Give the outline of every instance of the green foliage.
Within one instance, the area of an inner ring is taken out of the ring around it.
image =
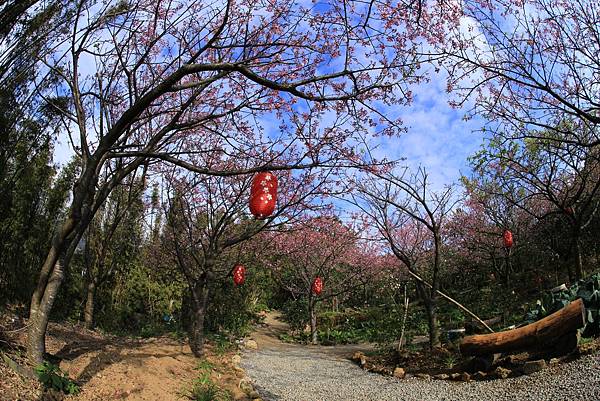
[[[290,326],[293,331],[302,331],[305,326],[309,323],[308,304],[307,300],[303,298],[298,299],[290,299],[283,303],[281,307],[281,311],[285,320]]]
[[[98,325],[105,330],[116,333],[141,335],[143,337],[152,337],[174,331],[181,331],[181,314],[182,302],[185,287],[181,278],[176,274],[158,269],[144,262],[141,257],[136,258],[121,266],[120,274],[116,276],[110,286],[105,286],[98,295],[98,310],[97,317]],[[173,318],[165,321],[165,317]]]
[[[190,399],[196,401],[229,401],[233,399],[231,395],[228,391],[220,389],[218,385],[211,380],[210,375],[214,368],[213,364],[206,360],[201,360],[196,369],[200,371],[199,377],[194,382],[192,388],[187,396]]]
[[[324,345],[329,345],[344,344],[357,343],[364,342],[369,340],[373,333],[368,329],[364,330],[352,329],[340,330],[333,329],[319,330],[318,335],[319,342]]]
[[[217,355],[222,355],[231,350],[235,348],[234,343],[230,339],[230,338],[224,335],[217,333],[210,333],[205,337],[215,345],[215,350],[214,350]]]
[[[453,354],[448,354],[444,359],[444,364],[447,368],[451,369],[454,367],[458,360],[458,356]]]
[[[252,325],[258,321],[257,313],[264,309],[265,305],[258,302],[262,297],[263,283],[265,279],[261,270],[253,266],[251,261],[245,264],[249,272],[243,285],[235,287],[230,277],[211,284],[210,291],[210,299],[205,320],[205,328],[206,332],[221,334],[228,338],[244,337],[252,331]],[[227,266],[231,266],[235,263],[224,256],[222,262]]]
[[[546,292],[542,294],[542,298],[537,300],[536,305],[530,309],[526,316],[526,321],[533,322],[542,318],[559,310],[578,298],[582,298],[586,311],[586,316],[587,322],[582,332],[583,336],[587,337],[600,335],[600,272],[578,281],[569,288],[558,292]]]
[[[80,389],[78,385],[68,377],[69,376],[57,366],[48,362],[44,362],[43,364],[39,365],[35,368],[35,372],[42,384],[47,388],[51,388],[55,390],[61,391],[66,394],[75,395],[79,393]]]
[[[379,307],[372,307],[357,309],[348,309],[343,312],[324,312],[318,315],[318,341],[324,345],[349,344],[366,342],[377,343],[382,346],[386,346],[397,341],[400,337],[403,313],[402,309],[384,305]],[[409,339],[416,335],[421,335],[427,333],[428,327],[424,311],[420,308],[411,308],[407,316],[405,337]],[[281,340],[287,342],[305,342],[309,341],[309,335],[297,329],[295,335],[291,336],[287,334],[280,336]]]

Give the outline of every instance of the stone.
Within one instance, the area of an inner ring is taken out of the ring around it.
[[[547,367],[545,360],[541,359],[539,360],[529,361],[525,362],[522,369],[524,374],[528,375],[538,371],[542,370]]]
[[[449,379],[449,375],[444,373],[440,373],[442,374],[437,374],[433,376],[434,379],[441,380],[445,380]]]
[[[487,373],[480,371],[478,371],[471,377],[475,380],[482,380],[486,378],[487,377]]]
[[[393,372],[393,376],[401,379],[405,377],[406,373],[404,369],[400,367],[396,367]]]
[[[470,374],[466,372],[462,372],[459,377],[459,380],[465,382],[470,382],[471,380],[471,376]]]
[[[451,373],[449,376],[450,379],[453,380],[458,380],[460,377],[460,373],[458,373],[454,372],[456,373]]]
[[[428,380],[431,379],[431,376],[427,374],[423,373],[419,373],[415,374],[416,375],[414,376],[419,378]]]
[[[241,356],[236,354],[237,355],[232,356],[231,361],[232,364],[237,365],[241,362]]]
[[[239,383],[238,386],[241,390],[248,394],[255,390],[254,389],[250,379],[246,378],[242,378]]]
[[[501,354],[491,354],[489,355],[484,355],[475,357],[470,361],[470,365],[468,369],[472,371],[485,371],[485,372],[489,371],[494,364],[499,358]]]
[[[550,367],[551,366],[555,366],[559,365],[560,361],[560,359],[558,358],[551,358],[549,362]]]
[[[245,342],[245,346],[247,349],[256,350],[258,349],[258,345],[256,341],[251,339]]]
[[[352,360],[356,362],[363,368],[365,368],[367,361],[366,357],[362,352],[358,351],[354,353],[352,357]]]
[[[362,355],[359,362],[361,367],[365,367],[367,362],[366,357],[363,355]]]
[[[504,368],[500,366],[496,368],[493,373],[494,377],[501,379],[505,379],[513,372],[509,369]]]

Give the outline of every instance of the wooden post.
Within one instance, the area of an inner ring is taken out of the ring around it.
[[[577,299],[562,309],[536,322],[520,328],[491,334],[469,336],[464,338],[460,345],[460,350],[463,355],[472,355],[476,356],[507,352],[511,352],[535,348],[540,348],[554,344],[563,336],[584,326],[586,322],[584,305],[581,299]]]

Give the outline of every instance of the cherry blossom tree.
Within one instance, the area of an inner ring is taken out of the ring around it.
[[[260,220],[253,218],[248,211],[252,176],[242,175],[223,177],[195,174],[177,167],[163,171],[167,184],[167,201],[165,213],[167,217],[167,227],[163,242],[171,254],[181,272],[187,280],[193,311],[189,337],[191,348],[195,355],[201,356],[203,352],[204,322],[209,302],[211,284],[231,276],[233,265],[230,261],[249,252],[260,253],[266,244],[254,237],[266,231],[276,231],[310,215],[327,211],[328,207],[320,203],[320,198],[329,192],[342,190],[337,184],[337,178],[332,171],[310,168],[295,172],[289,170],[278,172],[277,208],[272,215]],[[248,159],[239,164],[242,159],[223,155],[217,157],[211,153],[194,156],[194,165],[204,164],[223,169],[245,169],[252,161]]]
[[[600,97],[598,89],[598,75],[600,71],[600,62],[597,55],[600,50],[600,28],[597,20],[600,9],[598,2],[590,0],[496,0],[486,1],[470,0],[461,2],[462,23],[454,26],[440,49],[449,72],[448,89],[458,95],[455,105],[473,104],[470,115],[481,114],[488,120],[487,129],[515,139],[524,138],[540,139],[586,147],[594,147],[600,144],[598,127],[600,123]]]
[[[356,162],[359,157],[352,146],[372,133],[392,134],[401,128],[400,122],[386,118],[379,105],[409,103],[411,85],[421,80],[416,49],[422,41],[439,42],[443,11],[421,2],[351,2],[334,0],[305,6],[303,2],[228,0],[207,3],[188,0],[162,1],[141,0],[100,2],[77,0],[65,30],[51,47],[56,51],[40,56],[39,65],[61,78],[54,93],[39,92],[49,107],[61,116],[64,132],[81,161],[82,171],[74,187],[69,212],[53,238],[52,245],[41,268],[38,285],[32,297],[28,335],[28,357],[39,364],[45,352],[45,335],[50,311],[75,248],[92,219],[113,189],[126,177],[147,164],[170,163],[202,175],[231,176],[265,170],[286,170]],[[244,160],[252,160],[243,169],[194,164],[193,155],[208,153],[226,154],[232,150]],[[98,176],[109,159],[120,159],[120,167],[102,182]],[[278,130],[265,130],[264,118],[275,119]],[[214,146],[222,139],[226,146]],[[291,153],[295,158],[280,159]]]
[[[422,167],[414,175],[406,168],[401,170],[358,177],[357,193],[350,196],[350,202],[361,209],[375,232],[376,237],[386,241],[392,253],[406,267],[413,277],[420,277],[415,282],[418,294],[424,302],[428,318],[430,347],[440,345],[440,336],[436,310],[438,293],[440,286],[439,276],[444,264],[444,229],[450,212],[456,202],[451,187],[446,188],[439,192],[431,190],[427,172]],[[426,285],[422,278],[429,279],[430,286]]]
[[[296,298],[301,297],[307,299],[311,333],[311,340],[313,344],[317,344],[317,302],[334,297],[344,294],[361,285],[360,277],[368,275],[372,267],[367,264],[372,261],[373,255],[368,253],[368,247],[360,248],[358,235],[348,226],[343,223],[336,216],[323,216],[301,221],[272,236],[273,248],[270,260],[271,268],[278,282]],[[313,290],[313,283],[319,277],[323,283],[322,294],[315,294]]]
[[[598,195],[600,188],[600,179],[597,160],[597,149],[584,147],[573,144],[539,140],[509,141],[494,136],[472,159],[475,175],[471,186],[484,194],[488,201],[506,204],[505,209],[523,212],[540,221],[558,216],[569,228],[569,236],[572,240],[573,260],[573,269],[569,268],[569,277],[579,279],[583,277],[584,271],[581,244],[583,234],[596,216],[600,202]],[[513,221],[522,220],[524,216],[513,216]]]

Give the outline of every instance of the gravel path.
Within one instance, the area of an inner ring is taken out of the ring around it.
[[[481,401],[506,400],[600,401],[600,354],[586,356],[570,363],[540,371],[531,375],[501,380],[472,382],[468,383],[437,380],[428,380],[412,377],[401,380],[365,372],[356,365],[342,357],[340,353],[327,351],[333,347],[305,347],[271,342],[262,344],[258,335],[259,350],[246,352],[241,364],[264,401],[310,401],[395,400],[409,401],[474,400]]]

